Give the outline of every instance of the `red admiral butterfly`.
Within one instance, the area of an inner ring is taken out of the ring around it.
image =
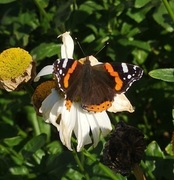
[[[96,112],[100,112],[105,110],[109,108],[112,104],[115,95],[121,93],[125,92],[131,85],[134,81],[139,80],[142,76],[143,72],[141,68],[135,65],[128,64],[124,63],[117,63],[115,62],[111,63],[105,62],[107,63],[102,63],[92,66],[89,57],[86,57],[84,62],[72,59],[61,59],[57,60],[54,64],[54,73],[57,79],[60,90],[64,93],[66,101],[66,106],[68,110],[70,110],[72,102],[80,101],[82,108],[88,111]]]

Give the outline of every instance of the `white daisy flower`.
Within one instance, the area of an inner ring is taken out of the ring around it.
[[[71,138],[73,133],[77,139],[77,151],[80,151],[84,146],[93,142],[94,148],[98,143],[101,135],[105,136],[112,130],[112,126],[109,118],[106,111],[98,112],[94,113],[92,112],[88,112],[83,110],[79,102],[73,102],[71,106],[70,110],[67,110],[66,104],[65,106],[66,101],[64,97],[60,95],[56,88],[53,88],[50,94],[45,98],[40,107],[39,112],[42,113],[45,122],[53,124],[57,129],[59,133],[60,138],[63,144],[70,150],[72,150],[71,143]],[[127,111],[132,112],[134,111],[132,106],[129,101],[123,93],[115,95],[112,105],[107,111],[114,112]],[[62,37],[63,43],[61,47],[61,58],[72,58],[73,56],[74,44],[73,40],[69,34],[69,32],[66,32],[58,37]],[[54,73],[53,72],[53,65],[47,66],[41,70],[37,76],[36,76],[35,80],[38,80],[40,76]],[[92,66],[100,63],[97,59],[92,56],[88,56]],[[78,60],[80,61],[84,59]],[[92,136],[89,135],[92,134]]]

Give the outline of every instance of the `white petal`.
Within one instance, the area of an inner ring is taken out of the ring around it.
[[[49,123],[51,123],[57,128],[58,132],[60,128],[58,121],[57,123],[59,116],[60,116],[64,105],[64,101],[62,97],[61,99],[58,100],[54,105],[51,110],[50,115],[49,113],[49,118],[48,119]]]
[[[68,129],[69,131],[70,116],[70,112],[66,110],[65,106],[62,110],[62,113],[63,117],[61,117],[60,124],[59,135],[62,142],[69,150],[72,150],[71,145],[71,136],[68,135],[70,135]]]
[[[41,70],[37,75],[34,80],[34,82],[37,82],[40,78],[41,76],[48,75],[53,73],[53,65],[49,65],[47,66],[46,66],[42,69]]]
[[[124,94],[122,93],[123,94],[119,94],[115,95],[114,99],[114,103],[113,101],[112,106],[108,109],[107,110],[107,111],[116,113],[117,112],[127,111],[130,112],[134,112],[134,110],[130,102]]]
[[[77,149],[78,153],[84,146],[84,145],[89,144],[92,142],[90,135],[89,136],[90,131],[90,127],[87,119],[87,115],[89,115],[89,113],[84,112],[81,107],[78,106],[80,105],[76,105],[77,111],[77,118],[76,123],[74,128],[74,132],[76,136],[78,142]]]
[[[62,142],[69,150],[72,150],[71,145],[71,140],[72,132],[74,128],[77,116],[76,118],[76,107],[75,109],[73,105],[72,106],[70,111],[67,110],[65,106],[64,107],[62,111],[61,119],[60,122],[60,126],[59,135]]]
[[[54,89],[52,89],[52,91],[50,95],[46,97],[46,98],[42,103],[42,105],[39,111],[43,114],[43,117],[46,122],[49,122],[49,119],[50,113],[52,109],[52,108],[54,105],[59,99],[59,97],[57,91]]]
[[[63,45],[61,47],[61,58],[71,58],[71,59],[73,58],[74,46],[74,42],[71,36],[70,37],[70,32],[66,32],[62,34],[57,37],[62,37]]]
[[[66,49],[64,44],[62,44],[61,47],[61,57],[62,59],[66,59],[67,58]]]
[[[88,124],[89,123],[92,134],[94,147],[96,147],[99,141],[99,139],[100,131],[99,126],[96,120],[95,115],[96,114],[91,114],[93,113],[87,115]]]
[[[101,131],[103,136],[105,136],[112,130],[112,126],[109,118],[106,112],[107,111],[102,111],[104,112],[96,113],[95,112],[95,117],[99,127],[100,127]]]

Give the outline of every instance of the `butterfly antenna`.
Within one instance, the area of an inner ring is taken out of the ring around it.
[[[93,56],[96,57],[96,55],[100,53],[108,44],[109,46],[109,42],[106,42],[106,44]]]
[[[84,56],[86,56],[84,51],[82,47],[77,38],[76,36],[75,40],[78,45]]]

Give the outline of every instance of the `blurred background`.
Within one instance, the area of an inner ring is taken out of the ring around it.
[[[174,103],[174,83],[154,79],[147,74],[152,70],[162,68],[173,68],[174,62],[174,21],[168,12],[163,1],[155,0],[66,0],[0,0],[0,52],[11,47],[20,47],[28,51],[36,62],[37,68],[37,72],[46,65],[51,64],[60,56],[60,50],[61,40],[56,37],[66,31],[70,31],[73,38],[77,38],[84,51],[85,56],[75,41],[74,57],[78,59],[88,55],[94,55],[109,42],[109,44],[95,57],[102,62],[125,62],[139,65],[144,70],[144,74],[141,80],[133,84],[126,94],[126,95],[135,108],[135,112],[131,114],[124,112],[113,114],[108,114],[111,118],[113,126],[121,120],[141,130],[145,136],[147,147],[141,166],[144,173],[148,180],[154,179],[171,180],[174,176],[174,160],[172,146],[173,120],[172,111]],[[37,117],[31,102],[31,96],[26,93],[25,89],[21,89],[10,93],[0,89],[0,180],[17,179],[15,180],[30,179],[35,179],[44,180],[49,179],[74,180],[84,179],[83,173],[77,166],[72,153],[65,148],[60,142],[57,130],[53,127],[44,123],[41,117]],[[113,178],[107,176],[100,168],[98,163],[84,156],[83,151],[79,155],[86,171],[92,179],[99,179],[104,180]],[[90,151],[97,159],[100,159],[104,142],[104,138],[95,149]],[[118,179],[135,179],[133,175],[126,177],[117,174]],[[169,0],[169,5],[174,13],[174,0]],[[37,131],[34,124],[39,121],[39,130]],[[31,82],[34,89],[39,84]]]

